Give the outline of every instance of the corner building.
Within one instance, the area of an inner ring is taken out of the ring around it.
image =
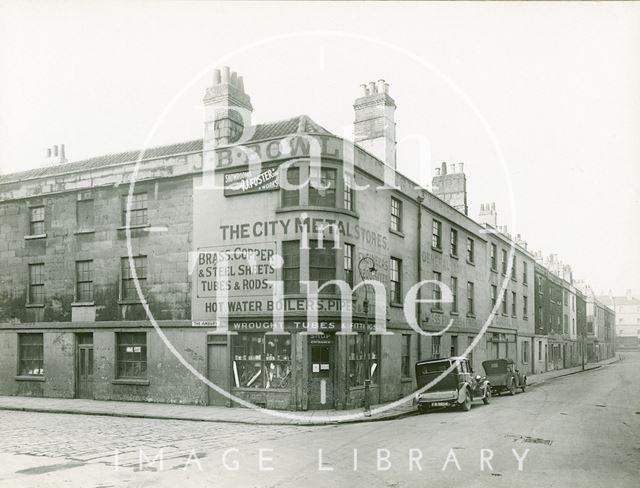
[[[536,317],[538,299],[533,288],[540,273],[525,244],[497,227],[494,208],[488,205],[478,223],[467,216],[466,178],[462,164],[443,164],[435,173],[432,194],[395,170],[395,102],[383,80],[362,86],[362,95],[355,100],[355,144],[335,136],[305,115],[266,124],[252,123],[253,107],[241,77],[227,69],[215,72],[212,86],[205,93],[204,139],[67,163],[62,150],[53,150],[43,168],[0,177],[0,394],[236,406],[234,402],[210,389],[180,363],[151,324],[148,311],[167,340],[195,370],[235,396],[268,408],[296,410],[362,407],[365,379],[371,377],[371,404],[395,400],[411,393],[415,389],[414,364],[419,359],[462,355],[479,338],[467,354],[477,372],[483,360],[509,356],[526,372],[542,372],[548,331]],[[317,297],[308,298],[305,282],[324,283],[342,279],[356,290],[343,297],[335,287],[324,286]],[[376,333],[374,314],[377,305],[386,311],[385,334]],[[410,292],[419,299],[406,310],[424,336],[409,326],[403,303]],[[380,281],[383,293],[361,285],[363,278]],[[443,301],[445,291],[436,284],[447,284],[452,300]],[[351,322],[342,321],[343,310],[352,310]],[[127,221],[130,228],[132,253],[127,250]],[[482,326],[489,320],[487,335],[477,338]],[[308,185],[308,177],[317,175],[320,185]],[[134,189],[128,185],[134,170],[137,174]],[[282,177],[295,188],[281,186]],[[415,290],[415,283],[432,280]]]

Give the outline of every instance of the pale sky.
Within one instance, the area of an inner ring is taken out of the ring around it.
[[[433,166],[442,161],[466,163],[471,217],[477,218],[480,203],[496,201],[501,224],[510,224],[515,213],[517,228],[532,249],[555,254],[573,267],[575,277],[589,282],[595,289],[623,293],[630,288],[640,295],[640,3],[397,3],[258,3],[230,4],[207,2],[0,2],[0,172],[5,173],[41,166],[47,146],[65,142],[70,161],[141,147],[150,136],[152,146],[202,137],[201,101],[213,67],[220,59],[244,76],[246,90],[251,97],[256,123],[292,117],[304,113],[339,136],[353,123],[353,104],[362,83],[383,78],[390,84],[390,94],[395,100],[398,138],[415,137],[428,141],[429,153],[420,158],[416,144],[399,146],[399,171],[428,185]],[[471,101],[490,128],[506,160],[506,174],[490,138],[464,97]],[[463,96],[436,73],[440,72],[462,92]],[[515,209],[510,207],[508,187],[514,194]],[[178,94],[164,119],[160,115]]]

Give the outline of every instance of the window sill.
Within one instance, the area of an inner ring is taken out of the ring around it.
[[[391,229],[393,228],[389,228],[389,232],[393,234],[402,238],[406,237],[405,236],[405,235],[402,231]]]
[[[42,304],[25,304],[25,308],[44,308],[44,303]]]
[[[409,383],[413,381],[414,380],[410,377],[402,377],[401,379],[401,383]]]
[[[468,259],[467,258],[466,263],[470,265],[475,266],[475,262]]]
[[[397,308],[404,308],[404,305],[402,303],[392,302],[390,303],[390,307]]]
[[[151,227],[149,223],[146,223],[148,224],[131,225],[128,227],[130,230],[143,229]],[[117,230],[122,231],[127,229],[127,226],[125,225],[118,227]]]
[[[364,385],[360,385],[358,386],[351,386],[349,387],[349,391],[360,391],[365,389]],[[380,386],[376,383],[372,383],[370,386],[370,388],[377,388]]]
[[[232,390],[236,391],[247,392],[260,392],[264,393],[273,392],[290,392],[291,388],[260,388],[242,387],[238,387],[234,386],[233,385]]]
[[[442,254],[442,248],[438,248],[438,247],[431,246],[432,251],[438,252],[438,253]]]
[[[524,316],[523,319],[523,320],[528,321],[528,316]]]
[[[27,381],[42,382],[46,381],[43,375],[17,375],[13,378],[17,381]]]
[[[459,258],[460,257],[456,254],[454,254],[450,253],[450,257],[453,259],[454,259],[458,260]]]
[[[113,381],[112,379],[112,384],[119,385],[129,385],[148,386],[149,384],[149,380],[147,379],[114,379]]]
[[[81,230],[77,230],[74,232],[74,236],[75,235],[91,234],[95,233],[95,229],[82,229]]]
[[[491,268],[490,271],[497,274],[498,273],[497,268]]]
[[[455,311],[450,311],[450,313],[448,314],[455,316],[459,316],[459,312]]]
[[[138,299],[133,299],[129,300],[118,300],[118,304],[121,305],[134,305],[149,304],[145,301],[146,302],[143,302]]]
[[[26,240],[31,240],[42,239],[47,237],[47,236],[46,232],[45,234],[31,235],[25,235],[24,238]]]
[[[433,313],[443,314],[444,312],[442,308],[437,308],[433,307],[429,310]]]
[[[472,318],[476,318],[476,315],[472,313],[468,313],[467,312],[466,317]]]
[[[359,218],[359,214],[355,211],[346,209],[345,208],[324,206],[300,205],[294,205],[296,206],[282,207],[280,206],[276,208],[275,213],[281,213],[299,211],[328,211],[337,213],[341,213],[347,215],[357,218]]]
[[[93,301],[88,301],[86,302],[75,302],[71,303],[71,306],[74,307],[84,307],[95,306],[95,302]]]

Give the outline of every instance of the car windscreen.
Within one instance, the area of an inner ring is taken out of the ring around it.
[[[506,363],[501,361],[489,361],[483,363],[483,366],[487,375],[502,373],[506,371]]]

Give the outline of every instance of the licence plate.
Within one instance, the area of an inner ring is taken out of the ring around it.
[[[448,402],[434,402],[430,405],[437,407],[444,407],[448,406]]]

